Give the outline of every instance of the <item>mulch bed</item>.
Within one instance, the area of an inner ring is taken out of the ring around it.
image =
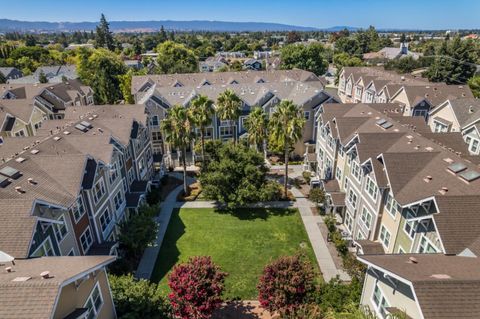
[[[261,308],[258,301],[236,301],[232,302],[226,303],[212,315],[212,319],[278,319],[280,316],[273,316],[267,311]]]

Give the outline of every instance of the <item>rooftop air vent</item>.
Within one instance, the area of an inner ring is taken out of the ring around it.
[[[429,175],[425,177],[424,180],[427,184],[428,183],[433,179],[433,177]]]
[[[409,256],[409,262],[415,264],[419,263],[418,262],[418,261],[415,257],[411,256],[410,258]]]
[[[29,152],[34,155],[39,153],[39,150],[38,149],[34,149]]]
[[[450,158],[444,158],[443,161],[445,161],[447,163],[452,164],[454,161]]]
[[[64,135],[68,135],[71,133],[68,131],[64,131],[63,133]]]
[[[53,277],[51,275],[50,277],[50,272],[48,271],[44,271],[39,275],[44,279],[48,279]]]
[[[458,162],[454,163],[447,167],[450,171],[456,174],[461,172],[468,168],[467,167],[465,164]]]
[[[442,187],[439,191],[440,194],[444,195],[448,192],[448,188],[446,187]]]
[[[476,171],[471,170],[467,170],[457,175],[459,176],[463,179],[468,182],[471,182],[479,178],[480,177],[480,173]]]
[[[35,185],[39,184],[32,178],[28,178],[27,180],[30,184]]]
[[[17,277],[12,280],[14,282],[25,282],[31,279],[31,277]]]
[[[56,136],[52,139],[56,140],[54,141],[58,141],[62,138],[60,136]]]
[[[446,274],[433,274],[429,277],[431,277],[435,279],[451,279],[451,276],[450,276]]]
[[[24,194],[25,193],[25,189],[24,191],[20,186],[16,186],[15,189],[16,192],[20,194]]]
[[[23,163],[26,159],[22,157],[19,157],[14,160],[18,163]]]

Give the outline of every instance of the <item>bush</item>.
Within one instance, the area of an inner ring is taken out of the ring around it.
[[[311,173],[308,171],[304,171],[302,174],[302,175],[305,180],[307,184],[310,184],[311,178]]]
[[[354,278],[351,283],[347,284],[343,283],[337,278],[335,278],[326,283],[321,284],[320,288],[317,292],[316,300],[323,312],[331,311],[340,312],[349,311],[352,304],[355,308],[359,306],[362,288],[362,283]]]
[[[259,292],[258,298],[261,306],[272,313],[277,311],[287,316],[295,313],[301,305],[305,304],[309,297],[314,291],[314,273],[312,265],[301,255],[281,257],[265,267],[259,281],[257,288]]]
[[[152,206],[155,205],[159,204],[161,200],[161,196],[160,189],[156,188],[152,188],[147,194],[146,199],[147,203]]]
[[[323,204],[325,201],[325,194],[324,190],[318,187],[314,188],[312,188],[309,193],[309,196],[308,196],[311,201],[317,204],[317,206],[321,203]]]
[[[191,257],[187,263],[176,265],[170,274],[168,284],[171,290],[169,296],[174,313],[177,318],[188,319],[206,319],[210,317],[214,310],[220,306],[222,302],[221,296],[224,289],[224,281],[227,273],[221,271],[219,267],[212,262],[211,257],[204,256],[202,257]]]
[[[335,232],[336,230],[336,219],[332,216],[328,216],[324,218],[324,221],[326,225],[329,232],[330,233]]]
[[[131,275],[121,276],[109,275],[109,281],[115,306],[117,312],[118,318],[123,319],[148,318],[156,318],[161,319],[172,318],[170,308],[167,301],[160,295],[157,285],[146,280],[135,280],[133,276]]]

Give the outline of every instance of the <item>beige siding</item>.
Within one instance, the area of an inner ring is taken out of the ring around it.
[[[59,296],[53,318],[56,319],[62,319],[77,308],[83,308],[95,285],[98,281],[102,296],[103,304],[98,315],[97,319],[107,319],[116,318],[114,307],[111,296],[108,282],[105,270],[98,270],[95,277],[91,273],[88,279],[82,282],[77,288],[74,282],[62,288]]]

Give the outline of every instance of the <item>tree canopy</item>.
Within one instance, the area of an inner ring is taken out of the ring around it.
[[[318,75],[323,75],[326,71],[328,67],[328,62],[326,58],[327,54],[327,51],[323,45],[319,43],[313,43],[308,45],[297,45],[293,44],[285,46],[281,51],[282,68],[287,69],[291,69],[296,68],[306,70],[314,73]]]
[[[172,41],[167,41],[162,43],[157,46],[156,51],[158,54],[157,65],[158,63],[157,71],[164,74],[183,73],[187,73],[196,72],[198,69],[198,60],[192,49],[187,48],[184,44],[180,44]]]

